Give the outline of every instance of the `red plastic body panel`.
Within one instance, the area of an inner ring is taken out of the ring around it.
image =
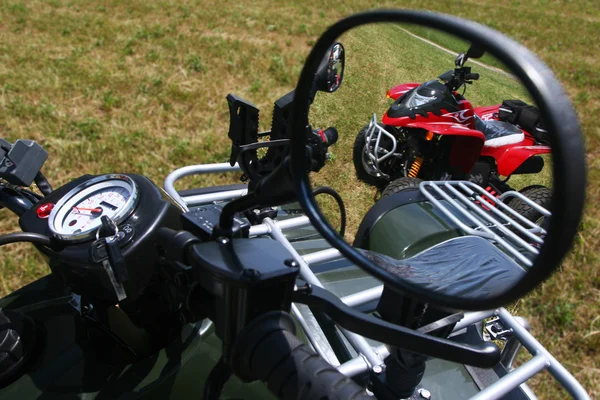
[[[551,154],[551,148],[547,146],[536,144],[532,136],[527,131],[523,131],[525,137],[523,141],[516,143],[499,147],[494,147],[484,146],[481,152],[481,156],[493,157],[496,161],[498,173],[503,176],[509,176],[522,164],[528,159],[536,155],[547,154]],[[483,120],[498,120],[497,116],[499,105],[479,107],[474,110],[477,115]]]
[[[469,172],[480,156],[493,157],[496,161],[498,174],[505,176],[512,174],[522,163],[532,156],[543,154],[551,154],[550,146],[536,145],[532,136],[524,130],[525,139],[518,143],[497,147],[484,146],[485,138],[482,132],[474,129],[474,114],[478,115],[482,120],[497,120],[500,104],[474,108],[468,100],[460,100],[459,111],[450,113],[445,110],[441,110],[441,115],[436,115],[430,112],[426,116],[418,115],[414,118],[408,117],[391,118],[386,111],[382,118],[382,124],[393,126],[422,129],[439,135],[454,136],[452,148],[450,155],[450,165],[461,167],[465,172]],[[388,91],[388,95],[395,100],[408,91],[418,86],[417,82],[398,85]]]
[[[417,114],[414,119],[408,116],[394,118],[390,117],[386,111],[382,118],[382,123],[386,125],[397,126],[411,126],[408,124],[422,124],[427,125],[433,123],[448,123],[456,125],[461,125],[469,129],[473,129],[474,127],[473,109],[471,103],[466,100],[459,101],[459,111],[449,112],[443,108],[441,111],[441,115],[436,115],[430,112],[425,116],[419,115]],[[423,127],[423,129],[428,129],[427,127]],[[417,128],[421,126],[413,126]]]
[[[474,108],[474,112],[483,120],[495,120],[499,119],[493,114],[497,114],[499,110],[499,105],[491,105],[493,106],[488,106],[478,107]]]
[[[427,122],[415,121],[402,125],[406,127],[423,129],[439,135],[472,137],[481,141],[482,146],[485,141],[485,137],[481,131],[468,128],[464,125],[452,122]]]
[[[388,90],[387,95],[394,100],[396,100],[405,93],[419,86],[421,84],[417,83],[405,83],[407,84],[403,84],[395,86]]]
[[[496,161],[498,173],[503,176],[509,176],[523,163],[529,158],[536,155],[547,154],[551,154],[551,149],[549,146],[535,145],[532,137],[527,133],[525,133],[525,138],[522,142],[499,147],[482,147],[481,156],[493,157]]]

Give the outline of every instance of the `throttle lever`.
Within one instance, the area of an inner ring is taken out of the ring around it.
[[[500,350],[495,344],[488,342],[477,345],[468,345],[455,342],[451,340],[432,336],[379,319],[371,315],[360,312],[344,304],[339,298],[323,288],[312,286],[310,290],[295,290],[291,301],[304,304],[316,310],[322,311],[329,315],[340,326],[351,331],[381,342],[427,356],[483,368],[489,368],[497,364],[500,360],[501,354]],[[303,281],[297,280],[297,287],[307,287]]]

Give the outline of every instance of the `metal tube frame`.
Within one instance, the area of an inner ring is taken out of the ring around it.
[[[233,167],[228,163],[215,163],[213,164],[202,164],[183,167],[176,170],[169,174],[165,180],[163,185],[166,192],[187,211],[189,211],[187,206],[189,203],[181,197],[174,187],[176,181],[186,176],[215,173],[232,172],[242,171],[237,162]],[[215,200],[207,200],[207,202],[213,201]]]
[[[533,233],[545,234],[546,232],[532,222],[527,220],[506,205],[499,201],[492,205],[491,201],[477,194],[477,192],[489,198],[489,193],[474,183],[466,181],[425,181],[420,183],[420,191],[427,199],[441,211],[464,232],[469,235],[479,236],[496,242],[522,264],[529,268],[533,265],[532,261],[523,254],[524,251],[536,256],[540,252],[514,232],[508,229],[505,225],[512,227],[529,239],[538,243],[543,242],[540,237],[534,238]],[[460,214],[476,226],[475,228],[468,226],[456,216],[456,212],[452,211],[432,194],[437,193],[441,197]],[[511,195],[520,199],[530,205],[535,205],[532,201],[520,193],[515,192]],[[494,218],[492,215],[501,217],[504,223]],[[551,215],[549,211],[544,209],[543,215]],[[500,232],[494,232],[491,228],[497,228]],[[489,210],[488,214],[483,210]]]
[[[376,114],[374,113],[366,132],[365,145],[367,152],[366,152],[370,159],[375,162],[376,170],[382,175],[389,178],[389,176],[381,171],[379,164],[388,158],[392,157],[395,153],[397,147],[396,138],[391,134],[377,124]],[[384,149],[379,146],[382,134],[386,136],[391,140],[392,146],[391,150]],[[377,135],[373,149],[373,153],[370,152],[370,148],[375,132]],[[378,155],[380,151],[386,153],[381,157]]]
[[[482,399],[497,398],[518,387],[529,389],[525,383],[528,379],[546,369],[569,393],[573,398],[586,400],[590,397],[576,379],[531,335],[521,319],[513,316],[504,308],[500,309],[466,313],[463,319],[457,323],[453,331],[455,333],[473,324],[483,321],[492,316],[498,316],[503,325],[511,330],[517,342],[532,354],[533,358],[524,364],[511,370],[508,374],[475,395],[472,399]],[[252,226],[250,230],[250,236],[268,235],[283,244],[291,253],[295,260],[299,264],[302,278],[312,284],[323,287],[322,283],[312,271],[310,265],[340,258],[341,254],[335,249],[327,249],[301,257],[284,235],[283,230],[309,225],[310,221],[304,216],[292,218],[279,222],[266,218],[263,224]],[[377,366],[382,366],[385,358],[390,354],[385,344],[372,348],[365,338],[347,330],[340,329],[360,355],[340,365],[337,359],[330,361],[341,372],[348,376],[354,376],[365,372]],[[199,200],[208,202],[222,200],[224,198],[205,196],[200,198],[194,196],[180,197],[174,189],[174,182],[181,177],[196,174],[239,171],[239,167],[224,163],[185,167],[175,171],[165,181],[165,190],[187,209],[188,200],[192,202]],[[473,189],[470,182],[446,181],[442,182],[425,182],[421,184],[422,191],[433,204],[445,210],[450,218],[468,233],[495,239],[496,234],[486,229],[482,232],[467,227],[425,189],[426,184],[441,192],[439,186],[450,185],[458,185],[462,190]],[[329,360],[328,354],[332,349],[325,349],[314,331],[310,327],[297,305],[293,304],[292,310],[312,347],[323,357]],[[378,286],[341,298],[344,303],[353,307],[376,300],[381,296],[383,286]],[[528,231],[537,233],[541,231],[538,226],[532,227],[530,221],[521,221],[529,226]],[[509,195],[520,198],[529,204],[531,201],[516,191]],[[460,211],[465,211],[465,205],[453,204]],[[505,359],[514,360],[514,355],[512,351]],[[236,191],[231,196],[242,196],[241,191]],[[540,211],[545,215],[551,215],[546,209]],[[476,195],[476,199],[481,202],[486,200]],[[509,224],[513,224],[513,220],[503,218]],[[483,191],[483,188],[475,187],[476,191]],[[538,210],[537,204],[530,204]],[[501,208],[505,204],[498,203]]]
[[[324,286],[310,268],[308,264],[298,253],[288,240],[286,239],[281,230],[274,221],[269,218],[265,218],[263,222],[270,227],[270,236],[284,245],[298,264],[300,269],[300,277],[310,284],[323,288]],[[369,363],[373,366],[379,366],[383,364],[383,360],[378,357],[364,337],[340,327],[339,328],[340,330],[355,349],[356,351],[365,356]],[[310,333],[306,332],[307,336]]]

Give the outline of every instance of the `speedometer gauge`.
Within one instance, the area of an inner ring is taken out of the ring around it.
[[[130,215],[136,204],[138,197],[138,191],[135,183],[130,177],[123,175],[109,174],[93,178],[75,187],[59,200],[49,216],[49,228],[57,238],[70,241],[83,239],[93,236],[101,225],[101,217],[106,216],[118,224]]]

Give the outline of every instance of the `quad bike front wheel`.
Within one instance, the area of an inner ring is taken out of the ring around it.
[[[382,198],[398,193],[404,190],[413,189],[418,189],[420,184],[422,180],[418,178],[403,177],[396,179],[389,183],[387,187],[383,191],[381,197]]]
[[[365,149],[367,132],[369,125],[365,125],[356,136],[353,147],[353,162],[357,178],[361,181],[370,185],[380,188],[384,187],[389,183],[389,179],[381,176],[373,162],[366,153]],[[378,124],[382,129],[385,126]]]
[[[522,189],[520,193],[542,207],[549,210],[550,208],[552,196],[552,190],[543,186],[533,186]],[[513,198],[507,205],[524,217],[533,222],[538,223],[543,220],[543,216],[540,212],[518,198]]]

